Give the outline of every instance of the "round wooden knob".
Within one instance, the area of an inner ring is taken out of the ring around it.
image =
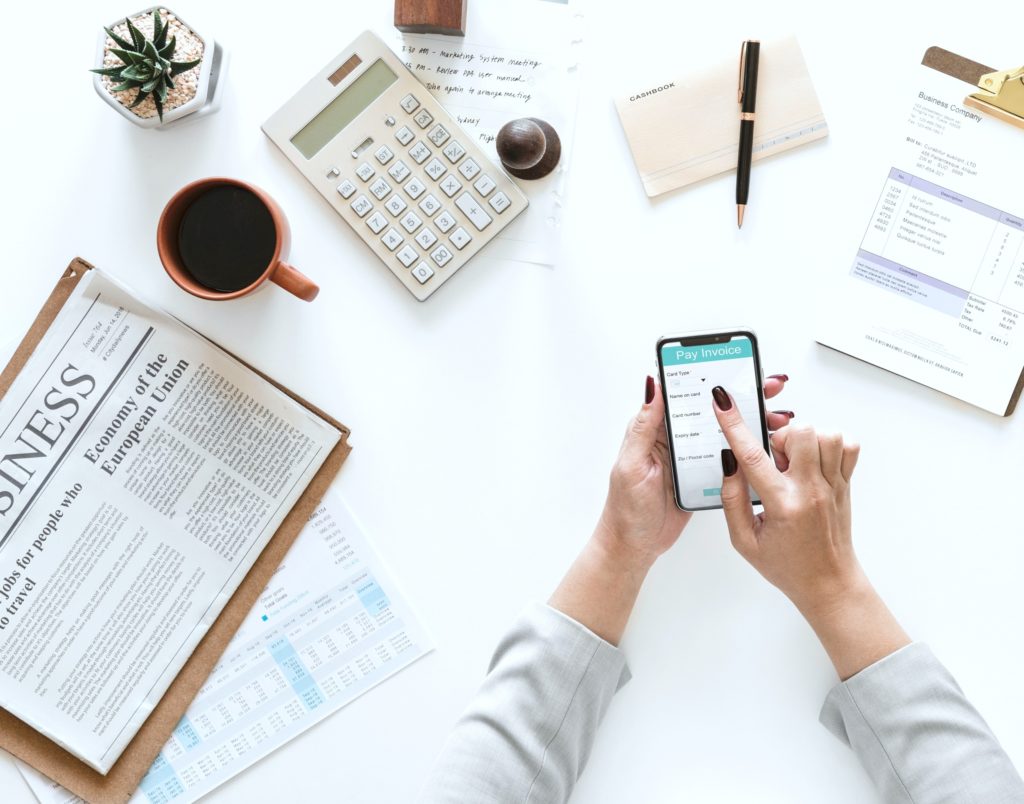
[[[535,118],[521,118],[505,124],[497,135],[496,146],[499,157],[505,169],[513,176],[523,179],[539,179],[551,173],[559,161],[561,150],[560,139],[552,126],[545,121]]]

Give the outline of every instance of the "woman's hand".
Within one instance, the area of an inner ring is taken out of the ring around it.
[[[595,537],[627,558],[630,564],[646,571],[660,555],[673,545],[690,519],[691,513],[680,511],[675,502],[671,461],[664,422],[664,402],[661,390],[652,377],[648,377],[645,392],[645,404],[629,424],[616,462],[612,470],[608,495]],[[767,378],[764,388],[765,398],[770,399],[782,392],[788,377],[782,373]],[[784,428],[795,415],[790,411],[773,411],[767,416],[770,429]]]
[[[666,439],[663,398],[653,378],[647,377],[644,404],[629,426],[612,472],[607,500],[596,530],[550,599],[549,604],[582,624],[611,644],[618,644],[646,575],[655,560],[675,543],[692,514],[677,509],[672,482],[671,460]],[[765,383],[765,397],[770,398],[781,392],[787,379],[786,375],[773,375]],[[788,411],[779,411],[769,415],[770,427],[783,427],[794,415]]]
[[[860,449],[837,434],[817,434],[812,428],[788,425],[770,437],[775,460],[770,459],[761,442],[747,427],[728,393],[718,386],[713,391],[716,416],[731,449],[722,450],[723,473],[722,500],[732,542],[739,553],[796,605],[818,634],[842,678],[846,678],[911,641],[870,585],[855,555],[852,542],[850,483]],[[755,516],[748,491],[748,482],[761,499],[765,511]]]

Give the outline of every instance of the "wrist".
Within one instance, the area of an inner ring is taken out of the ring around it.
[[[621,573],[644,577],[656,561],[657,555],[634,544],[623,532],[609,524],[607,516],[603,513],[591,538],[587,549],[595,553],[596,559]]]

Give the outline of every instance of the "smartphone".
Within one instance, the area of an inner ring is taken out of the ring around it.
[[[676,503],[681,510],[694,511],[722,508],[721,489],[723,478],[721,450],[728,447],[714,413],[712,391],[715,386],[722,386],[730,393],[744,420],[754,433],[760,433],[766,451],[770,452],[763,388],[763,377],[756,335],[750,329],[738,329],[660,337],[657,346],[657,356],[665,408],[666,427],[672,466]],[[760,502],[751,488],[751,502]]]

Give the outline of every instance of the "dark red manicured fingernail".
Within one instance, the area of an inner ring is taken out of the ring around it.
[[[785,382],[789,381],[789,376],[786,374],[773,374],[768,376],[770,378],[779,380]]]
[[[645,388],[645,404],[650,404],[653,400],[655,393],[655,383],[652,376],[647,376]]]
[[[724,477],[730,477],[736,473],[737,469],[737,462],[734,454],[732,450],[727,448],[721,450],[721,458]]]
[[[721,410],[726,411],[730,410],[732,406],[732,402],[728,394],[722,386],[715,386],[712,390],[712,394],[716,404]]]
[[[780,410],[775,410],[777,411],[772,411],[772,413],[785,416],[791,419],[796,417],[794,411]]]

